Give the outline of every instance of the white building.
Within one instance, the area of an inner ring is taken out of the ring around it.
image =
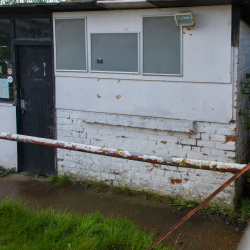
[[[0,83],[0,131],[30,135],[86,144],[108,147],[155,155],[212,161],[248,163],[248,144],[247,117],[240,114],[248,112],[248,98],[241,90],[246,73],[250,73],[250,32],[248,14],[249,4],[232,5],[230,1],[217,1],[217,5],[211,5],[210,0],[196,0],[197,6],[189,6],[194,1],[166,1],[130,2],[102,1],[98,2],[46,4],[0,6],[0,35],[9,36],[9,41],[0,37],[1,50],[0,65],[2,72]],[[173,197],[177,199],[200,202],[232,176],[232,174],[159,165],[101,156],[90,154],[31,145],[17,145],[13,142],[0,141],[0,165],[9,168],[15,166],[18,170],[44,174],[69,172],[84,180],[103,181],[111,185],[127,186],[133,189],[143,190]],[[243,185],[243,179],[231,185],[209,203],[225,208],[231,207],[241,194]],[[174,15],[182,11],[192,11],[195,25],[188,28],[176,26]]]

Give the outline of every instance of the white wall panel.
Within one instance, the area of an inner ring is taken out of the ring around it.
[[[64,72],[56,72],[56,108],[114,113],[168,118],[227,123],[232,119],[232,89],[230,72],[231,58],[231,5],[222,6],[158,9],[136,10],[124,10],[93,12],[53,13],[54,17],[87,17],[88,55],[88,65],[90,65],[90,33],[107,32],[139,32],[142,38],[142,16],[172,15],[185,10],[193,10],[195,26],[188,30],[183,27],[183,76],[153,76],[141,74],[142,65],[140,62],[140,74],[135,74]],[[142,39],[140,39],[140,57],[142,54]]]
[[[76,78],[61,77],[56,77],[56,107],[62,109],[66,109],[90,111],[115,113],[135,115],[161,117],[179,119],[185,119],[199,121],[222,122],[228,123],[231,119],[232,103],[231,85],[227,84],[204,84],[177,82],[141,81],[110,79]]]
[[[16,108],[12,104],[8,104],[0,103],[0,130],[1,132],[5,132],[16,133]],[[17,167],[17,143],[15,142],[8,141],[4,140],[0,140],[0,166],[7,168],[10,168]]]

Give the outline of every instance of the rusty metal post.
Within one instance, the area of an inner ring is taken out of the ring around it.
[[[215,191],[202,202],[184,217],[172,227],[165,233],[160,237],[152,244],[145,250],[151,250],[168,236],[176,229],[180,226],[188,219],[193,215],[205,205],[213,198],[223,190],[235,180],[243,174],[250,169],[250,163],[249,163],[239,172],[237,173],[233,176]]]
[[[126,159],[140,161],[145,162],[162,165],[191,168],[209,170],[217,171],[222,172],[227,172],[236,173],[240,171],[245,165],[233,163],[226,163],[222,162],[208,161],[189,159],[178,158],[159,156],[149,155],[141,153],[135,152],[126,151],[121,149],[115,149],[104,147],[94,146],[55,140],[35,137],[10,133],[0,132],[0,139],[40,145],[52,147],[77,151],[95,154]]]

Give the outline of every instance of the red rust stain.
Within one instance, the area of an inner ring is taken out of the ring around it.
[[[152,163],[151,164],[152,166],[156,168],[159,168],[159,165]]]
[[[186,181],[190,180],[188,178],[184,178],[185,182]]]
[[[118,83],[122,80],[119,79],[117,83]]]
[[[193,131],[194,130],[190,129],[189,133],[193,134]]]
[[[100,77],[99,79],[96,81],[100,81]]]
[[[171,184],[173,184],[173,185],[182,183],[182,180],[178,179],[171,179]]]
[[[152,172],[153,168],[147,170],[150,172]]]
[[[86,122],[84,119],[83,122]]]
[[[165,145],[167,142],[168,141],[161,141],[161,143]]]
[[[226,138],[226,142],[232,141],[235,142],[236,140],[235,136],[227,136]]]
[[[117,100],[121,98],[121,95],[117,95],[116,98]]]
[[[101,97],[98,92],[97,96],[100,100]]]
[[[236,133],[236,128],[232,131],[232,135],[234,135],[235,137]]]
[[[114,173],[113,174],[118,175],[120,174],[116,172],[112,172]]]

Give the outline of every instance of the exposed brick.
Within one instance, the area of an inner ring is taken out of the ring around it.
[[[237,141],[236,140],[235,136],[226,136],[226,142],[232,141],[233,142]]]
[[[182,183],[182,180],[178,179],[169,179],[171,180],[171,184],[173,184],[173,185]]]

